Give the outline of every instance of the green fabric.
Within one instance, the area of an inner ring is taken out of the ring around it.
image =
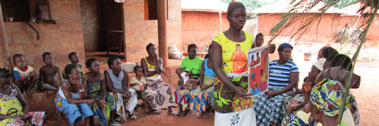
[[[201,70],[202,61],[203,61],[202,59],[196,56],[195,58],[191,60],[190,58],[189,60],[189,57],[184,58],[180,66],[180,68],[184,68],[186,72],[187,71],[188,72],[192,70],[192,73],[195,74],[200,74]]]

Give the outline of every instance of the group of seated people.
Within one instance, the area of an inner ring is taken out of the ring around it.
[[[214,85],[217,81],[216,75],[212,68],[212,58],[207,54],[204,60],[197,56],[197,48],[196,44],[190,44],[187,49],[188,57],[183,58],[180,68],[176,69],[179,80],[174,91],[162,79],[161,74],[166,72],[162,66],[163,60],[157,56],[155,45],[151,43],[146,46],[148,56],[141,59],[141,65],[135,66],[133,70],[135,75],[130,80],[127,73],[121,66],[121,60],[117,57],[109,57],[108,62],[109,68],[105,70],[104,74],[100,73],[100,62],[93,58],[88,59],[85,65],[89,72],[84,73],[83,67],[79,64],[79,55],[73,51],[68,57],[72,64],[67,64],[62,73],[54,63],[54,58],[52,54],[47,52],[42,55],[45,65],[41,67],[38,75],[32,67],[27,65],[24,56],[20,54],[14,55],[13,59],[15,66],[12,73],[15,84],[12,84],[10,71],[4,68],[0,69],[0,94],[0,114],[1,124],[42,124],[46,112],[28,112],[28,105],[22,94],[24,90],[28,97],[32,97],[30,92],[36,83],[39,90],[48,90],[57,91],[54,103],[57,109],[65,114],[70,125],[78,125],[84,118],[87,125],[94,125],[94,116],[97,116],[99,122],[103,125],[107,125],[125,122],[127,118],[138,119],[133,113],[140,100],[145,111],[160,114],[161,109],[168,109],[168,114],[184,116],[191,110],[196,111],[197,117],[208,117],[214,115],[215,97]],[[342,102],[342,92],[347,83],[352,65],[351,59],[347,55],[339,54],[333,47],[325,47],[319,50],[318,60],[314,63],[303,84],[302,89],[297,88],[299,76],[299,71],[296,65],[292,60],[291,53],[293,48],[290,44],[284,43],[278,47],[279,59],[269,62],[269,73],[268,90],[253,99],[256,121],[257,125],[267,126],[272,125],[316,125],[320,123],[325,125],[330,124],[334,125],[348,123],[359,125],[359,114],[357,104],[353,95],[349,94],[345,113],[342,122],[337,122],[336,115],[342,110],[340,106]],[[361,78],[354,73],[350,84],[352,88],[359,88]],[[14,104],[13,100],[17,103],[17,107],[2,107],[10,104]],[[179,112],[173,111],[174,103],[179,107]],[[208,53],[212,53],[212,46],[209,46]],[[36,123],[36,118],[40,119],[42,123]],[[10,113],[8,109],[17,109]],[[263,35],[257,35],[257,38],[263,37]]]
[[[299,76],[299,71],[296,65],[291,58],[291,52],[293,48],[291,45],[284,43],[279,46],[278,51],[280,59],[278,60],[271,61],[269,65],[269,72],[268,91],[258,96],[254,101],[254,107],[256,114],[256,119],[257,125],[262,126],[281,125],[285,126],[324,125],[330,126],[339,125],[359,125],[359,114],[356,100],[350,92],[346,99],[346,109],[340,108],[343,100],[342,96],[344,89],[348,82],[352,84],[348,87],[359,88],[360,82],[360,76],[353,74],[350,82],[349,80],[349,74],[352,68],[352,62],[350,58],[343,54],[338,54],[337,50],[331,47],[324,47],[319,51],[318,60],[314,62],[310,72],[305,79],[301,89],[297,89],[297,85]],[[345,110],[342,119],[338,123],[337,119],[339,112]]]
[[[46,90],[57,92],[54,100],[55,107],[61,112],[65,114],[70,125],[79,125],[83,118],[87,125],[94,125],[94,116],[97,116],[99,122],[103,125],[107,125],[125,122],[127,118],[138,119],[133,113],[141,99],[145,111],[160,114],[162,109],[168,109],[168,114],[183,116],[187,114],[191,102],[194,109],[200,113],[206,111],[211,115],[212,111],[209,105],[214,102],[210,101],[213,93],[212,87],[216,77],[212,70],[210,61],[206,57],[205,62],[200,58],[196,56],[197,45],[192,44],[188,47],[189,57],[185,58],[177,72],[180,77],[177,88],[173,94],[170,86],[162,80],[161,74],[166,72],[162,66],[163,60],[157,56],[155,45],[150,43],[146,47],[148,56],[141,59],[141,65],[137,65],[133,69],[135,76],[129,79],[128,74],[121,66],[121,60],[117,57],[109,57],[108,62],[108,69],[104,70],[104,74],[100,73],[100,65],[99,61],[93,58],[89,58],[85,64],[89,72],[85,73],[82,65],[79,64],[80,59],[77,53],[73,52],[67,55],[71,63],[65,66],[63,72],[60,71],[59,67],[55,66],[53,54],[47,52],[43,53],[42,57],[45,65],[40,68],[39,74],[30,66],[26,64],[26,60],[23,55],[17,54],[12,57],[15,64],[13,71],[13,79],[15,84],[11,84],[11,74],[7,69],[2,69],[3,80],[8,79],[1,84],[8,90],[3,92],[4,96],[16,96],[21,103],[21,109],[17,115],[9,115],[3,112],[4,118],[10,118],[23,120],[27,118],[28,106],[22,94],[24,91],[29,98],[33,98],[31,92],[32,88],[37,86],[40,91]],[[180,107],[185,106],[186,110],[179,109],[179,114],[173,110],[175,101]],[[188,91],[184,96],[180,93]],[[201,83],[205,85],[201,86],[195,86]],[[8,89],[15,92],[9,93]]]

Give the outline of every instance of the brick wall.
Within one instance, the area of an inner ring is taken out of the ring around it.
[[[182,47],[178,49],[183,51],[187,51],[187,46],[192,43],[198,44],[197,45],[200,51],[208,50],[207,49],[210,44],[212,40],[214,35],[220,32],[220,28],[219,13],[211,12],[188,11],[187,11],[182,11]],[[225,12],[222,16],[221,32],[222,31],[227,30],[229,26],[229,24],[226,18]]]
[[[74,51],[78,52],[81,58],[81,62],[84,63],[84,47],[83,40],[82,23],[80,13],[80,0],[49,0],[51,12],[52,19],[56,20],[57,24],[45,24],[47,23],[34,24],[40,32],[41,38],[38,42],[36,39],[36,33],[24,22],[5,22],[6,34],[8,40],[10,53],[12,57],[16,53],[24,54],[29,64],[38,70],[44,64],[42,60],[42,53],[47,51],[51,52],[54,56],[56,65],[63,69],[64,65],[70,63],[67,57],[68,53]],[[3,55],[1,59],[6,59]],[[1,42],[1,47],[3,44]],[[4,48],[0,49],[3,50]]]
[[[99,1],[97,0],[80,0],[81,13],[82,21],[83,34],[84,46],[86,52],[96,51],[98,48],[99,43],[100,39],[100,14]]]
[[[125,33],[126,53],[128,62],[136,62],[140,63],[140,59],[147,56],[145,48],[148,43],[151,42],[155,44],[158,49],[158,31],[157,20],[145,20],[144,0],[127,0],[124,4],[124,15]],[[168,45],[174,44],[179,47],[181,46],[181,4],[181,0],[168,0],[168,8],[167,37]]]

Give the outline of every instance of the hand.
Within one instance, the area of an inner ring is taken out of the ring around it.
[[[191,72],[192,74],[192,69],[188,72],[187,72],[185,76],[190,76]]]
[[[296,92],[292,93],[289,93],[288,96],[292,96],[292,97],[296,95]]]
[[[241,87],[236,87],[235,90],[234,90],[237,95],[245,99],[251,98],[249,97],[253,95],[245,92],[245,91],[246,90]]]
[[[208,86],[204,85],[202,85],[201,84],[200,89],[204,91],[208,89]]]
[[[15,116],[12,118],[19,120],[23,120],[24,118],[24,116]]]
[[[298,106],[300,104],[295,100],[291,102],[289,107],[292,108],[294,108]]]
[[[213,85],[207,85],[209,86],[203,85],[202,84],[201,89],[204,91],[211,87]]]
[[[269,53],[271,54],[275,52],[276,46],[275,44],[269,44]]]
[[[31,116],[32,115],[30,115],[27,113],[23,115],[22,118],[25,119]]]
[[[269,98],[273,98],[272,97],[276,96],[276,93],[272,91],[267,91],[266,94]]]
[[[93,99],[87,99],[86,101],[87,105],[88,103],[89,105],[94,103],[96,101]]]
[[[312,83],[309,81],[306,82],[306,83],[302,85],[302,89],[303,88],[305,92],[310,92],[312,88]]]
[[[88,81],[88,76],[86,75],[82,75],[82,77],[83,79]]]
[[[124,91],[123,93],[125,98],[126,96],[127,98],[131,97],[131,95],[128,91]]]
[[[101,108],[105,108],[106,106],[106,101],[102,99],[98,99],[97,101],[99,105]]]
[[[36,72],[31,72],[28,77],[35,77],[36,76]]]

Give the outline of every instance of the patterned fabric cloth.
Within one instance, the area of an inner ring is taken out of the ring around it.
[[[9,95],[1,94],[0,95],[0,113],[1,115],[12,116],[19,116],[23,115],[22,108],[22,106],[20,102],[17,98],[17,86],[12,84],[10,87],[11,88],[11,92]],[[25,123],[21,120],[16,119],[12,118],[10,118],[6,119],[0,120],[0,125],[3,126],[7,125],[14,126],[18,126],[25,125]]]
[[[170,107],[170,106],[174,106],[174,105],[171,99],[172,99],[171,93],[172,93],[170,86],[165,83],[160,79],[156,80],[149,80],[148,78],[148,84],[145,89],[145,97],[147,101],[154,110],[157,110]]]
[[[287,115],[283,120],[281,124],[281,126],[305,126],[309,124],[308,121],[309,115],[307,114],[302,114],[306,116],[306,120],[301,118],[300,117],[298,114],[294,114],[292,113],[288,115]],[[301,112],[300,110],[299,112]]]
[[[208,101],[207,99],[209,105],[212,106],[214,106],[214,86],[209,87],[206,91],[208,92],[208,99],[207,97]],[[217,80],[217,78],[216,77],[208,76],[204,75],[203,84],[203,85],[207,86],[209,85],[216,84]]]
[[[28,112],[29,115],[32,116],[31,121],[30,123],[34,126],[43,126],[44,121],[46,113],[47,112],[38,111],[40,112]]]
[[[200,87],[197,88],[191,91],[190,96],[191,94],[190,103],[191,101],[192,110],[194,110],[198,112],[204,112],[206,109],[206,107],[208,103],[208,98],[210,93],[206,91],[202,91]]]
[[[282,121],[282,117],[284,116],[283,107],[282,107],[284,100],[288,93],[290,93],[294,91],[294,89],[292,90],[275,96],[271,98],[267,98],[269,97],[264,93],[260,94],[254,102],[254,109],[256,112],[256,116],[257,124],[259,124],[261,126],[268,126],[272,125],[272,123],[280,124]],[[271,91],[278,91],[282,89],[283,88],[277,87],[269,87],[268,89]]]
[[[133,113],[136,106],[137,106],[138,102],[137,94],[135,90],[131,88],[129,88],[128,91],[131,95],[131,96],[128,101],[129,102],[125,102],[127,103],[125,106],[126,110],[127,110],[131,113]]]
[[[341,110],[340,106],[342,103],[342,96],[343,90],[344,88],[340,82],[335,80],[323,79],[322,81],[314,86],[311,92],[310,97],[311,102],[316,108],[317,109],[323,112],[326,116],[330,117],[334,117],[338,115]],[[358,125],[359,123],[358,109],[357,109],[355,97],[350,93],[346,100],[346,108],[351,109],[349,108],[355,107],[357,111],[351,113],[353,113],[354,122]]]
[[[296,114],[292,114],[292,113],[287,116],[283,119],[282,126],[302,126],[309,125],[308,118],[309,120],[310,114],[310,113],[308,114],[301,110],[302,111],[298,111]]]
[[[108,92],[108,94],[106,98],[107,104],[109,105],[110,111],[116,111],[116,115],[117,113],[118,115],[126,120],[125,110],[125,106],[124,106],[127,101],[128,103],[128,99],[127,99],[122,95],[124,94],[113,92]]]
[[[226,86],[218,79],[217,80],[216,84],[214,88],[215,106],[215,110],[218,112],[223,113],[227,113],[242,110],[250,108],[253,106],[253,99],[245,99],[241,97],[240,98],[237,94],[236,95],[232,89]],[[245,77],[239,76],[241,77],[238,77],[231,79],[233,83],[234,84],[241,87],[247,91],[248,82],[247,77],[243,76]]]
[[[172,97],[173,102],[179,105],[183,105],[184,107],[188,107],[188,106],[190,102],[190,97],[191,97],[190,93],[188,89],[184,89],[184,87],[181,89],[177,90],[177,88],[174,92],[174,95]]]
[[[90,106],[92,110],[93,111],[95,116],[99,116],[98,117],[99,122],[103,124],[104,126],[107,122],[107,120],[110,114],[110,112],[109,107],[102,108],[97,104],[97,102]],[[92,82],[87,84],[87,87],[88,95],[94,98],[102,99],[101,92],[101,81],[96,81],[98,82]],[[106,109],[108,108],[108,110]]]
[[[215,113],[214,126],[256,126],[255,115],[254,109],[252,108],[248,108],[243,110],[227,113],[221,113],[216,111]]]

